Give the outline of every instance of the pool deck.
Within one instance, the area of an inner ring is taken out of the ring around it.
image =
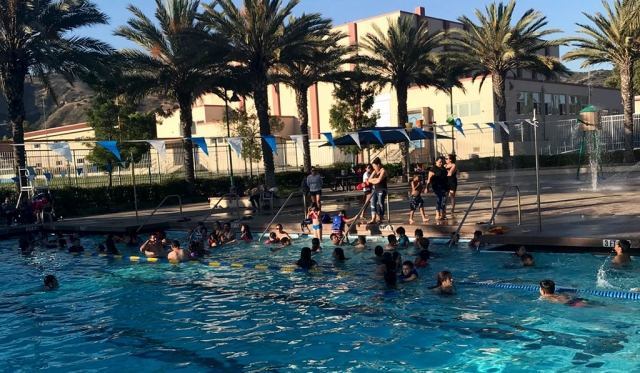
[[[508,229],[508,233],[501,235],[484,235],[482,241],[494,244],[508,244],[507,249],[524,244],[529,248],[578,247],[580,251],[610,251],[604,240],[630,239],[633,248],[640,248],[640,167],[634,166],[605,167],[605,179],[599,181],[597,190],[593,191],[590,175],[581,174],[580,180],[576,179],[576,168],[544,169],[540,173],[542,231],[538,231],[535,176],[534,170],[500,171],[469,174],[461,173],[457,201],[457,212],[444,221],[434,221],[433,196],[425,196],[426,213],[431,220],[425,224],[416,212],[416,224],[408,225],[408,186],[399,183],[390,185],[391,222],[379,226],[358,222],[354,228],[358,234],[390,234],[392,229],[403,225],[410,237],[417,228],[423,229],[425,236],[448,236],[456,230],[477,190],[482,186],[491,186],[496,207],[507,185],[518,185],[521,195],[522,224],[518,225],[515,190],[510,189],[499,209],[493,226],[499,225]],[[136,229],[147,219],[152,210],[140,210],[136,219],[135,211],[69,219],[41,225],[0,227],[0,237],[14,236],[41,229],[98,234]],[[190,229],[209,214],[209,203],[184,205],[181,214],[177,205],[160,208],[140,231],[147,232],[162,229]],[[470,237],[476,229],[484,230],[491,216],[489,192],[486,188],[481,193],[460,231],[460,237]],[[332,191],[324,189],[325,211],[332,215],[343,207],[349,216],[353,216],[360,210],[361,204],[353,199],[362,193],[358,191]],[[256,236],[267,228],[274,212],[252,214],[251,210],[240,210],[240,223],[248,223]],[[289,233],[300,233],[300,222],[302,218],[302,206],[298,205],[285,208],[277,220]],[[237,220],[236,209],[215,209],[206,222]],[[331,233],[330,223],[323,226],[323,234]],[[177,222],[182,217],[191,219],[187,222]],[[365,216],[370,217],[368,208]]]

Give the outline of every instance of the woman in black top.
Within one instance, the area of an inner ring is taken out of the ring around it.
[[[386,170],[382,167],[380,159],[377,156],[372,162],[373,172],[367,181],[371,185],[373,189],[370,200],[371,204],[372,215],[374,215],[373,219],[368,223],[381,223],[384,217],[386,207],[387,185],[387,176]]]
[[[441,156],[436,159],[435,164],[430,170],[428,174],[427,185],[424,193],[429,193],[429,186],[431,186],[436,197],[436,220],[442,220],[446,219],[446,195],[449,190],[449,184],[447,175],[448,173],[444,166],[444,157]]]
[[[311,259],[311,249],[308,247],[303,247],[301,250],[301,255],[300,259],[296,262],[296,264],[299,268],[308,269],[312,267],[316,264],[315,260]]]

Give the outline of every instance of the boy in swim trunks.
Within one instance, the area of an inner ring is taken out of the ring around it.
[[[411,183],[411,192],[410,207],[409,224],[414,224],[414,214],[416,210],[419,210],[422,216],[423,222],[429,221],[429,219],[425,214],[423,206],[424,202],[421,196],[422,187],[422,183],[419,175],[415,175]]]
[[[562,294],[555,294],[555,282],[549,279],[546,279],[540,282],[540,295],[549,301],[554,303],[558,303],[566,305],[572,307],[587,307],[587,300],[582,298],[572,298],[566,295]]]

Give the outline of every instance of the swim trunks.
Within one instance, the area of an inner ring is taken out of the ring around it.
[[[410,202],[410,209],[411,211],[415,211],[423,207],[424,202],[421,196],[413,196],[412,194]]]

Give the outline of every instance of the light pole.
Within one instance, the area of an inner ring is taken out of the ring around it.
[[[225,89],[224,94],[226,115],[227,135],[229,139],[231,137],[230,133],[229,112],[229,102],[238,102],[240,101],[238,97],[234,91],[230,99],[228,96],[227,89]],[[234,181],[233,168],[232,155],[232,151],[230,146],[228,146],[229,169],[230,173],[230,183],[233,188],[235,186]]]
[[[534,149],[535,159],[536,181],[537,210],[538,218],[538,231],[542,231],[541,218],[541,208],[540,189],[539,170],[538,151],[537,134],[538,122],[536,118],[536,111],[534,108],[533,113],[533,117],[532,121],[526,120],[526,121],[533,126],[534,132]]]

